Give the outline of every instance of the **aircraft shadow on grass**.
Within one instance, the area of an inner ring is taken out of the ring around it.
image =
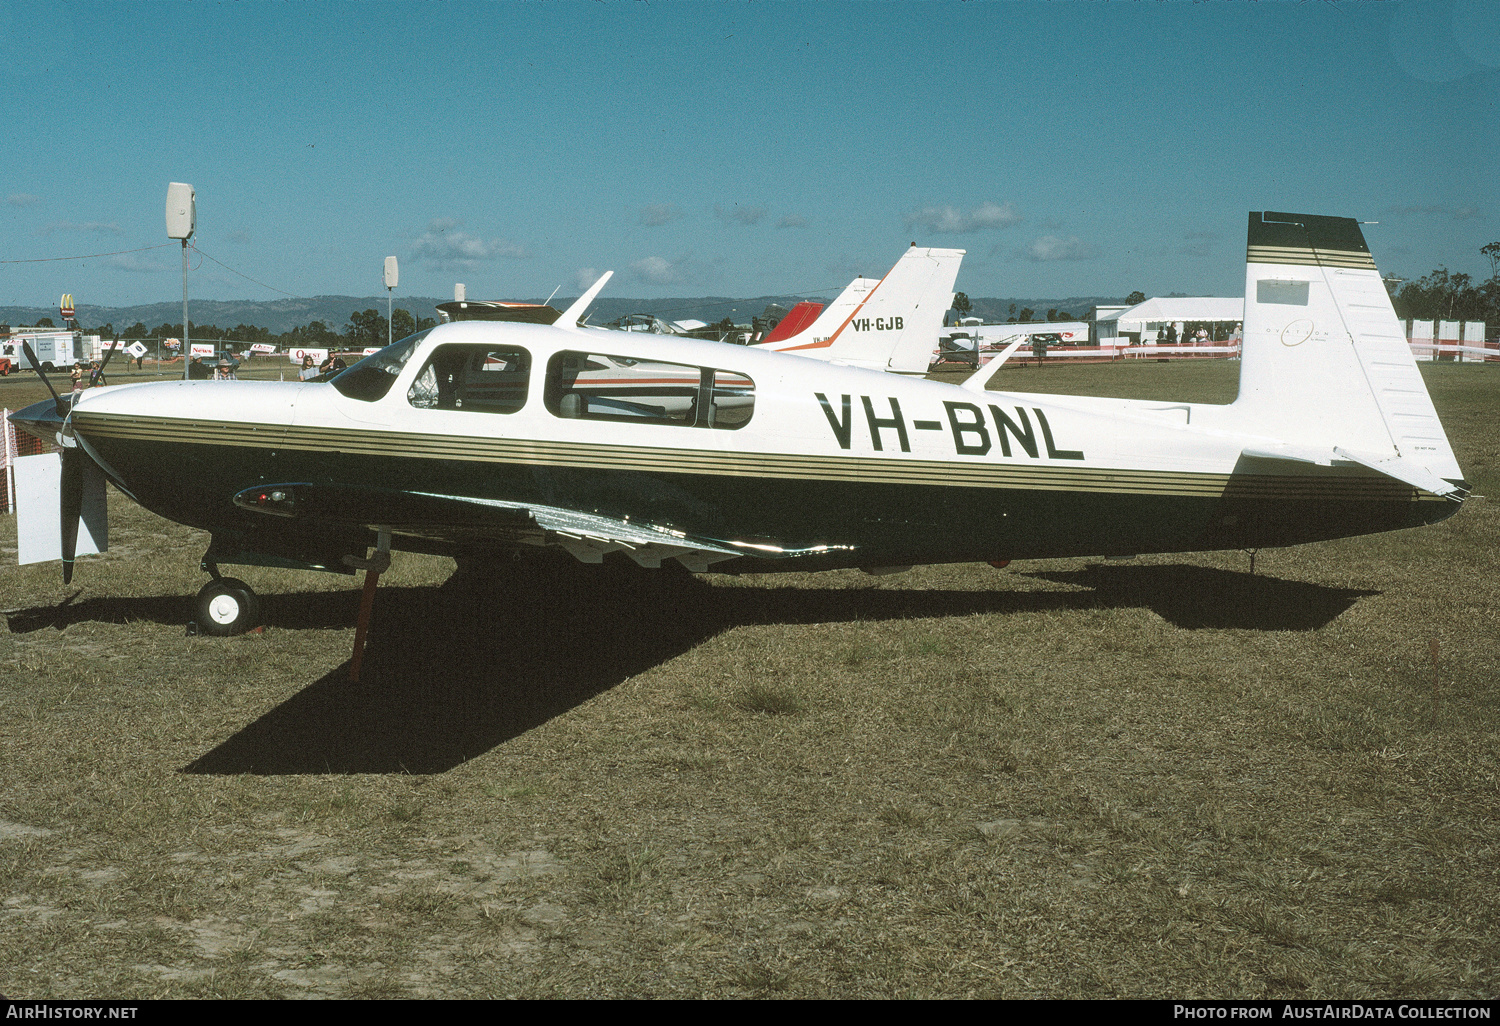
[[[631,566],[576,568],[552,565],[471,585],[457,578],[440,588],[393,587],[380,590],[359,684],[351,683],[344,663],[183,768],[186,773],[219,774],[441,772],[473,758],[692,648],[731,627],[754,624],[804,624],[1094,608],[1149,608],[1179,627],[1309,631],[1325,625],[1368,593],[1193,566],[1106,565],[1030,576],[1089,589],[1069,592],[949,591],[890,589],[717,588],[685,573],[643,572]],[[145,599],[95,599],[9,614],[10,630],[20,633],[86,621],[183,623],[192,613],[189,599],[161,597]],[[357,591],[264,596],[264,621],[274,629],[349,628],[357,618]]]

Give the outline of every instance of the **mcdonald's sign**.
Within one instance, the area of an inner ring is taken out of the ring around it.
[[[72,320],[75,315],[75,308],[72,294],[64,294],[61,298],[59,309],[61,316],[65,319]]]

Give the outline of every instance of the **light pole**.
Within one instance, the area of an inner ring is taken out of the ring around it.
[[[394,254],[385,258],[384,265],[384,282],[388,295],[388,347],[393,340],[392,303],[392,292],[397,286],[399,274],[397,258]]]
[[[181,240],[182,256],[183,305],[183,331],[182,335],[183,377],[188,378],[190,359],[190,334],[189,330],[187,277],[188,269],[188,241],[195,232],[195,192],[190,184],[173,182],[169,184],[166,206],[166,222],[168,238]]]

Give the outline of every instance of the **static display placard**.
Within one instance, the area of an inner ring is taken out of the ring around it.
[[[37,456],[19,457],[13,463],[17,513],[17,553],[18,565],[62,559],[60,511],[61,457],[57,452]],[[79,556],[107,551],[108,537],[104,474],[91,459],[84,464],[83,501],[75,554]]]

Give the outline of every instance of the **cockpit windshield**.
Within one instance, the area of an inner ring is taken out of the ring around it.
[[[376,352],[356,363],[332,379],[330,383],[348,398],[374,403],[385,396],[409,359],[432,329],[421,331]]]

